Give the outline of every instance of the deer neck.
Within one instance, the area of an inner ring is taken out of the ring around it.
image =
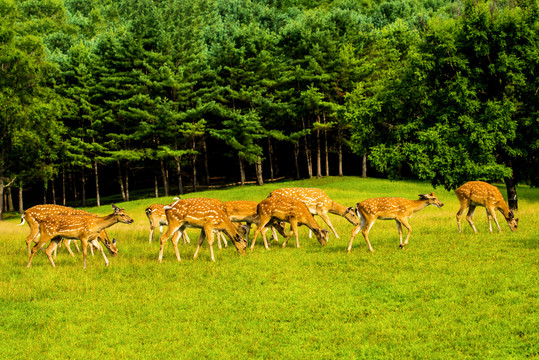
[[[427,200],[414,200],[410,202],[414,203],[413,204],[412,208],[412,212],[414,213],[423,209],[429,205]]]
[[[100,232],[105,229],[117,223],[118,222],[118,218],[116,214],[112,214],[102,217],[100,217],[98,222],[97,222],[94,230],[98,232]]]
[[[505,202],[504,200],[501,204],[500,202],[497,208],[502,213],[506,220],[509,220],[510,218],[511,211]]]
[[[344,216],[348,208],[340,204],[335,202],[336,201],[331,201],[331,208],[327,211],[329,212],[337,215]]]

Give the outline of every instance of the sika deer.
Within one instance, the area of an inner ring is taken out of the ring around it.
[[[498,188],[485,182],[479,181],[472,181],[466,183],[454,191],[460,201],[460,208],[456,215],[459,232],[461,234],[461,218],[464,211],[469,208],[466,219],[476,234],[477,230],[472,220],[472,217],[477,206],[485,206],[489,225],[489,231],[492,232],[491,218],[493,218],[498,228],[499,232],[502,232],[496,216],[496,209],[502,213],[508,224],[512,232],[517,231],[519,219],[514,217],[514,212],[510,210]]]
[[[103,230],[119,222],[130,224],[134,221],[121,209],[112,204],[114,212],[109,215],[101,217],[90,215],[53,215],[40,223],[40,229],[41,235],[37,244],[32,248],[27,266],[30,267],[33,258],[36,252],[47,242],[51,241],[45,252],[52,266],[56,267],[52,258],[52,253],[62,238],[72,239],[79,239],[82,244],[84,263],[86,269],[87,247],[90,241],[101,251],[107,267],[109,263],[103,250],[97,242],[97,238]]]
[[[37,205],[30,208],[23,212],[21,216],[21,221],[20,226],[27,222],[30,228],[30,233],[26,238],[28,253],[30,256],[32,241],[37,242],[37,239],[40,235],[40,223],[42,222],[51,216],[60,215],[86,215],[97,216],[86,211],[58,205],[45,204],[43,205]],[[115,256],[118,254],[118,249],[116,246],[116,238],[111,242],[105,230],[104,230],[98,235],[98,240],[102,241],[112,255]],[[64,244],[71,256],[74,256],[69,244],[70,241],[64,240]],[[79,249],[75,242],[78,251]]]
[[[320,216],[329,227],[337,238],[339,237],[329,218],[328,213],[336,214],[343,217],[355,226],[358,225],[358,220],[354,212],[352,207],[346,207],[335,202],[322,190],[315,188],[296,188],[283,188],[272,191],[269,196],[285,196],[293,198],[302,202],[307,206],[311,214]]]
[[[232,222],[238,222],[243,223],[244,221],[247,225],[246,241],[248,241],[248,236],[250,232],[251,225],[254,224],[258,227],[259,226],[260,218],[257,213],[258,203],[254,201],[236,200],[234,201],[228,201],[221,204],[222,209]],[[285,237],[287,236],[283,224],[279,222],[273,221],[271,224],[272,233],[274,238],[276,238],[275,230]]]
[[[158,261],[162,263],[163,252],[165,243],[171,236],[177,232],[184,232],[186,227],[200,228],[202,230],[200,234],[197,248],[193,257],[197,258],[201,245],[207,236],[211,255],[211,260],[215,262],[214,251],[213,253],[214,232],[219,231],[224,231],[231,239],[240,254],[245,254],[245,249],[247,245],[246,240],[241,237],[236,228],[220,207],[220,200],[215,199],[195,198],[178,200],[171,206],[166,206],[165,209],[167,220],[169,225],[166,232],[162,235],[160,240],[161,244],[159,254]],[[178,237],[174,236],[172,241],[176,256],[178,261],[181,261],[177,244]]]
[[[294,233],[296,240],[296,247],[300,248],[299,241],[298,230],[297,229],[298,225],[305,225],[313,231],[321,245],[326,245],[328,236],[328,230],[320,228],[304,203],[295,199],[283,196],[272,196],[265,199],[258,204],[258,209],[257,213],[260,218],[258,227],[254,234],[253,241],[250,248],[253,249],[259,233],[262,233],[265,248],[269,249],[268,243],[265,234],[265,230],[268,223],[273,220],[290,222],[291,233]],[[286,247],[290,236],[287,236],[281,247]]]
[[[430,204],[441,208],[443,205],[435,196],[433,192],[429,194],[419,195],[420,200],[410,200],[398,197],[388,197],[368,199],[361,202],[356,205],[356,213],[361,223],[353,229],[347,252],[351,251],[354,238],[360,230],[361,231],[371,252],[374,251],[369,241],[368,234],[376,219],[387,220],[395,219],[399,234],[400,244],[400,248],[404,248],[408,243],[412,230],[411,226],[409,225],[408,220],[414,213],[423,209]],[[402,241],[402,224],[408,231],[405,242]]]
[[[159,204],[154,204],[146,208],[145,212],[149,220],[150,224],[149,243],[151,243],[153,238],[153,234],[156,227],[159,226],[159,237],[161,237],[163,232],[163,226],[168,226],[167,217],[166,219],[165,208],[164,210],[165,205]],[[183,232],[184,243],[190,243],[190,240],[186,232]]]

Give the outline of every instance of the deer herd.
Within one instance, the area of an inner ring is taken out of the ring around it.
[[[430,205],[441,208],[443,204],[433,193],[420,195],[416,201],[398,197],[384,197],[367,199],[356,204],[355,208],[341,205],[331,199],[320,188],[280,188],[271,192],[268,197],[260,202],[241,200],[223,202],[219,199],[203,198],[176,199],[171,205],[154,204],[145,209],[150,223],[149,242],[151,244],[156,226],[160,226],[160,245],[158,261],[162,262],[164,248],[170,237],[177,260],[181,260],[178,247],[179,240],[183,238],[186,243],[190,242],[185,229],[190,228],[201,229],[194,258],[198,256],[201,246],[207,237],[211,260],[215,261],[213,246],[216,236],[220,249],[222,238],[226,248],[227,244],[224,234],[230,239],[240,254],[246,254],[250,229],[253,224],[256,228],[250,246],[253,251],[258,235],[262,236],[265,248],[270,249],[266,234],[267,230],[271,230],[272,238],[276,240],[279,232],[284,239],[282,247],[286,246],[293,233],[299,248],[298,226],[304,225],[312,231],[321,245],[327,245],[329,231],[320,227],[313,216],[318,215],[327,225],[335,237],[340,238],[327,213],[331,213],[343,217],[354,226],[346,252],[351,251],[354,238],[360,231],[363,235],[369,251],[373,252],[368,235],[376,219],[395,220],[399,234],[400,248],[405,248],[413,231],[408,220],[415,213]],[[47,243],[46,254],[53,268],[58,245],[62,242],[71,255],[70,242],[75,239],[81,241],[84,269],[86,265],[88,245],[93,253],[94,248],[101,252],[107,266],[109,262],[100,243],[104,245],[114,257],[119,253],[115,239],[111,242],[105,230],[117,223],[132,224],[133,220],[124,211],[113,204],[113,212],[106,216],[99,216],[85,211],[57,205],[37,205],[26,210],[22,215],[20,226],[27,222],[31,232],[26,238],[29,259],[26,267],[30,267],[35,254]],[[492,231],[491,218],[502,232],[496,216],[496,209],[501,212],[513,232],[517,230],[519,220],[509,208],[497,187],[481,181],[471,181],[454,190],[461,205],[456,216],[459,233],[461,233],[461,216],[468,207],[466,218],[473,230],[478,232],[472,220],[476,206],[486,207],[490,233]],[[402,237],[402,225],[408,230],[404,243]],[[285,223],[289,223],[289,233],[285,231]],[[168,228],[163,232],[163,225]]]

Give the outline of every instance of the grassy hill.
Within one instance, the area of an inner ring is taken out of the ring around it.
[[[240,257],[233,246],[216,251],[216,263],[210,262],[208,246],[204,246],[197,260],[192,260],[198,231],[188,230],[193,243],[180,246],[181,262],[176,261],[170,241],[166,246],[163,263],[158,264],[159,238],[148,244],[149,224],[143,209],[154,202],[169,203],[171,198],[149,199],[120,204],[135,221],[132,225],[118,224],[109,229],[109,236],[117,238],[120,253],[107,268],[101,256],[89,257],[87,270],[82,270],[82,254],[73,259],[61,248],[53,270],[43,252],[37,252],[30,269],[26,269],[27,255],[24,239],[28,232],[28,226],[17,226],[19,219],[13,218],[0,224],[0,354],[9,359],[97,358],[132,359],[237,359],[241,358],[322,359],[396,358],[425,359],[531,358],[539,356],[538,305],[539,190],[519,186],[519,232],[511,233],[501,214],[497,215],[503,232],[489,234],[485,212],[480,207],[473,218],[480,233],[475,235],[467,223],[463,221],[463,234],[458,234],[455,216],[459,206],[454,192],[434,189],[444,208],[429,207],[415,214],[410,221],[413,233],[407,248],[400,251],[395,221],[377,221],[369,234],[375,253],[368,253],[362,234],[357,235],[351,254],[345,252],[353,226],[344,219],[329,215],[341,238],[332,236],[324,248],[302,226],[299,250],[291,243],[283,250],[275,241],[268,252],[259,240],[255,249]],[[369,197],[400,196],[412,199],[433,190],[429,183],[332,177],[267,185],[239,187],[191,194],[185,197],[203,196],[229,200],[240,199],[261,201],[275,188],[292,186],[319,187],[340,204],[350,206]],[[101,214],[111,213],[110,205],[86,209]]]

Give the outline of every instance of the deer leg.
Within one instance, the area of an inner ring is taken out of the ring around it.
[[[352,248],[353,241],[355,237],[364,227],[366,222],[364,217],[362,216],[360,216],[360,224],[355,227],[352,231],[350,240],[349,245],[347,249],[347,252],[350,252]]]
[[[273,239],[276,241],[278,241],[278,238],[276,230],[274,226],[269,227],[271,228],[272,238]]]
[[[374,223],[375,222],[371,222],[371,223],[363,227],[361,232],[362,232],[363,235],[368,246],[370,252],[374,252],[369,240],[368,235],[369,232]]]
[[[183,231],[182,236],[184,244],[190,244],[190,239],[186,231]]]
[[[72,251],[70,247],[71,240],[69,239],[64,239],[63,242],[64,246],[65,246],[69,253],[72,257],[75,257],[73,252]],[[56,255],[56,248],[55,250],[55,257]]]
[[[402,239],[402,227],[400,222],[398,221],[400,220],[394,220],[396,221],[397,229],[399,234],[400,246],[402,248],[404,247]]]
[[[82,239],[81,237],[81,242],[83,257],[83,269],[86,269],[87,263],[88,240],[86,238]]]
[[[208,244],[209,244],[211,260],[214,262],[215,262],[215,260],[213,248],[214,237],[215,235],[213,229],[212,229],[209,227],[205,227],[204,232],[205,232],[208,239]],[[220,231],[222,237],[223,236],[224,237]]]
[[[491,233],[492,231],[492,229],[490,219],[492,217],[497,227],[499,232],[502,232],[501,228],[498,222],[495,210],[494,208],[487,208],[487,215],[489,218],[489,228]]]
[[[263,229],[265,229],[266,224],[268,223],[270,219],[260,219],[256,230],[255,231],[250,249],[253,250],[258,236]],[[267,239],[265,242],[265,245],[267,245]],[[263,239],[264,238],[264,234],[262,234]],[[269,249],[269,247],[265,247],[268,249]]]
[[[193,259],[196,259],[198,255],[200,248],[206,236],[205,231],[202,229],[199,236],[197,248],[194,254]]]
[[[62,239],[60,238],[56,238],[58,239],[52,239],[49,245],[45,251],[46,254],[53,268],[55,267],[55,264],[53,260],[52,254],[55,250],[57,248],[58,244]]]
[[[402,225],[408,230],[408,233],[406,238],[404,244],[401,245],[401,249],[402,248],[407,245],[412,232],[412,228],[409,224],[406,218],[404,218],[400,220]]]
[[[109,262],[103,249],[98,242],[97,239],[93,239],[91,242],[91,244],[99,250],[100,250],[102,254],[105,261],[106,266],[109,266]]]
[[[155,230],[155,226],[151,225],[150,228],[149,239],[149,243],[151,244],[153,236],[154,230]],[[160,234],[161,236],[161,233]]]
[[[462,215],[468,206],[468,205],[465,201],[461,201],[460,209],[458,211],[456,215],[456,217],[459,233],[461,233],[461,219]]]
[[[185,227],[183,227],[178,230],[177,231],[174,235],[171,242],[172,242],[175,253],[178,261],[181,261],[180,254],[179,255],[178,243],[182,235],[185,230]]]
[[[264,243],[264,247],[268,250],[269,250],[269,244],[267,240],[266,233],[268,228],[266,227],[265,227],[261,230],[262,238]]]
[[[471,205],[470,206],[468,212],[466,216],[466,219],[476,234],[478,232],[473,222],[472,217],[475,211],[476,207],[477,206]]]
[[[178,230],[180,226],[177,227],[173,229],[172,226],[169,226],[166,232],[161,236],[160,241],[160,249],[158,257],[158,262],[162,262],[164,247],[168,239]]]
[[[27,236],[25,242],[26,240],[28,252],[29,256],[31,253],[32,248],[32,244],[34,241],[37,242],[37,237],[39,236],[40,232],[40,230],[39,225],[35,224],[36,225],[30,226],[31,231],[29,235]]]
[[[332,224],[327,213],[325,212],[318,212],[318,214],[327,225],[334,234],[336,238],[340,238],[338,234]]]
[[[46,242],[50,240],[50,237],[48,236],[41,236],[39,240],[31,249],[31,251],[29,257],[29,261],[27,265],[28,268],[31,267],[31,262],[37,251],[43,247]]]

